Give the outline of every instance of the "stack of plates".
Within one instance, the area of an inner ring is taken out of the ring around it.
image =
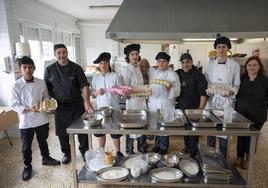
[[[198,153],[200,161],[200,165],[203,172],[203,174],[205,178],[205,180],[214,180],[229,181],[232,176],[232,172],[229,168],[227,163],[223,156],[220,152],[219,150],[215,150],[215,148],[208,147],[203,145],[198,145]]]

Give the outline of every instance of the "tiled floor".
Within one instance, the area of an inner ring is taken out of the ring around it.
[[[23,166],[21,158],[21,143],[19,138],[12,138],[13,147],[10,147],[7,138],[0,140],[0,188],[69,188],[73,187],[73,182],[71,170],[71,165],[63,165],[55,167],[42,166],[40,153],[37,142],[35,140],[32,145],[33,155],[33,177],[29,181],[25,182],[21,180],[21,177]],[[252,177],[252,188],[268,188],[268,177],[267,179],[268,169],[268,123],[262,128],[262,133],[259,139],[258,146],[254,168],[254,174]],[[50,125],[51,128],[50,135],[48,140],[51,156],[59,160],[62,158],[62,154],[60,150],[58,139],[55,135],[53,126],[54,126],[53,118],[50,117],[51,120]],[[182,138],[171,138],[171,145],[170,150],[177,150],[182,147]],[[231,141],[231,147],[230,152],[231,160],[233,160],[235,156],[235,137]],[[118,186],[99,186],[87,184],[81,184],[81,188],[90,187],[120,187]],[[81,167],[83,163],[80,155],[78,153],[78,166]],[[108,135],[107,140],[107,147],[112,148],[110,137]],[[205,138],[201,138],[201,143],[205,142]],[[96,139],[94,139],[93,146],[96,146]],[[247,174],[243,171],[241,171],[243,175]],[[124,144],[123,142],[122,147],[123,149]],[[126,186],[120,186],[121,188]]]

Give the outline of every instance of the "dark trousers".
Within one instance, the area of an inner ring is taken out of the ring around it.
[[[88,140],[88,135],[86,134],[78,134],[79,148],[80,151],[83,156],[88,149],[89,149]],[[59,138],[61,149],[62,152],[67,155],[70,155],[71,152],[70,147],[69,140],[69,136],[59,136],[61,135],[58,136]]]
[[[228,139],[220,138],[219,136],[219,149],[222,154],[226,159],[227,156],[227,151],[228,143]],[[214,136],[208,136],[207,139],[207,145],[211,147],[216,147],[216,137]]]
[[[34,136],[34,133],[36,133],[37,140],[39,145],[39,150],[40,148],[42,158],[45,158],[49,156],[50,155],[48,147],[47,139],[49,134],[49,123],[45,124],[35,128],[21,129],[20,130],[21,135],[22,147],[23,161],[25,166],[31,166],[32,158],[32,151],[31,147]]]
[[[147,150],[146,136],[145,135],[141,135],[143,136],[137,138],[137,141],[138,151],[143,153],[144,152]],[[128,135],[126,135],[126,153],[131,152],[134,150],[134,138],[130,138],[130,136]]]
[[[159,148],[161,150],[167,151],[169,147],[169,136],[156,136],[155,141],[154,147]]]
[[[190,156],[193,157],[197,154],[197,147],[199,140],[198,136],[184,136],[184,141],[185,147],[188,147],[190,152]]]
[[[238,157],[244,158],[246,153],[247,154],[249,153],[250,143],[251,140],[250,137],[246,136],[238,136],[237,139],[237,157]],[[263,125],[263,123],[256,123],[258,124],[253,124],[253,128],[254,126],[257,130],[261,130],[261,129]]]

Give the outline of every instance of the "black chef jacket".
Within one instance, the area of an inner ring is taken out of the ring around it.
[[[258,75],[254,81],[250,81],[250,79],[248,75],[243,75],[241,79],[241,82],[240,87],[238,93],[236,97],[236,110],[254,123],[259,123],[263,124],[266,120],[267,118],[268,96],[268,77],[267,77],[263,75]]]
[[[200,101],[200,97],[202,96],[206,96],[207,82],[205,77],[194,65],[193,68],[188,72],[184,72],[183,69],[178,69],[176,72],[179,76],[181,84],[181,91],[180,96],[176,98],[176,108],[179,109],[195,109],[199,108]]]
[[[85,86],[89,86],[85,75],[81,67],[73,62],[69,61],[68,65],[60,66],[57,62],[47,67],[45,74],[45,79],[50,96],[57,100],[58,106],[55,112],[56,135],[63,136],[67,136],[66,130],[69,125],[83,114],[85,112],[83,99],[81,93],[81,89]]]
[[[85,86],[89,86],[89,84],[81,66],[72,62],[70,60],[68,64],[64,66],[60,66],[57,62],[47,67],[46,71],[45,72],[45,79],[47,86],[48,90],[50,93],[51,97],[55,98],[57,101],[64,102],[72,102],[79,98],[81,95],[81,89]]]

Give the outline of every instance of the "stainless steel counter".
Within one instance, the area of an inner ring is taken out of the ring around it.
[[[120,126],[121,115],[119,111],[114,111],[112,117],[104,117],[103,121],[101,126],[95,127],[90,127],[84,122],[82,118],[80,118],[73,122],[71,126],[68,126],[67,133],[74,134],[89,134],[93,133],[100,134],[133,134],[154,135],[158,135],[162,134],[169,135],[182,135],[180,136],[189,135],[196,135],[209,136],[213,135],[240,136],[256,136],[260,133],[253,126],[248,129],[226,129],[222,128],[222,125],[219,125],[215,128],[195,128],[189,125],[182,127],[178,128],[170,127],[162,127],[157,124],[157,112],[148,112],[148,124],[145,128],[141,129],[122,129]]]
[[[67,133],[69,133],[71,145],[72,165],[73,174],[74,182],[74,187],[77,188],[80,183],[103,184],[131,185],[148,186],[195,187],[250,187],[251,183],[250,178],[253,172],[253,168],[255,149],[256,142],[259,131],[252,127],[248,129],[224,129],[221,124],[214,128],[194,128],[189,125],[179,128],[167,127],[169,128],[160,127],[157,122],[157,113],[152,112],[148,112],[148,124],[145,128],[141,129],[122,129],[120,126],[121,115],[119,111],[114,111],[112,117],[108,117],[103,119],[101,126],[95,127],[90,127],[80,118],[72,123],[67,129]],[[187,178],[183,178],[182,182],[174,183],[156,183],[151,181],[150,177],[146,174],[137,179],[130,177],[126,180],[121,182],[102,182],[97,180],[94,172],[88,172],[84,166],[78,174],[76,164],[75,142],[74,135],[77,134],[88,134],[90,138],[92,133],[105,134],[132,134],[155,135],[177,135],[179,136],[190,135],[213,136],[211,135],[241,136],[250,136],[251,138],[249,157],[249,165],[247,173],[246,179],[244,180],[235,168],[228,162],[233,172],[234,176],[228,183],[212,181],[206,182],[205,183],[204,178],[201,173],[196,177],[191,179]]]

